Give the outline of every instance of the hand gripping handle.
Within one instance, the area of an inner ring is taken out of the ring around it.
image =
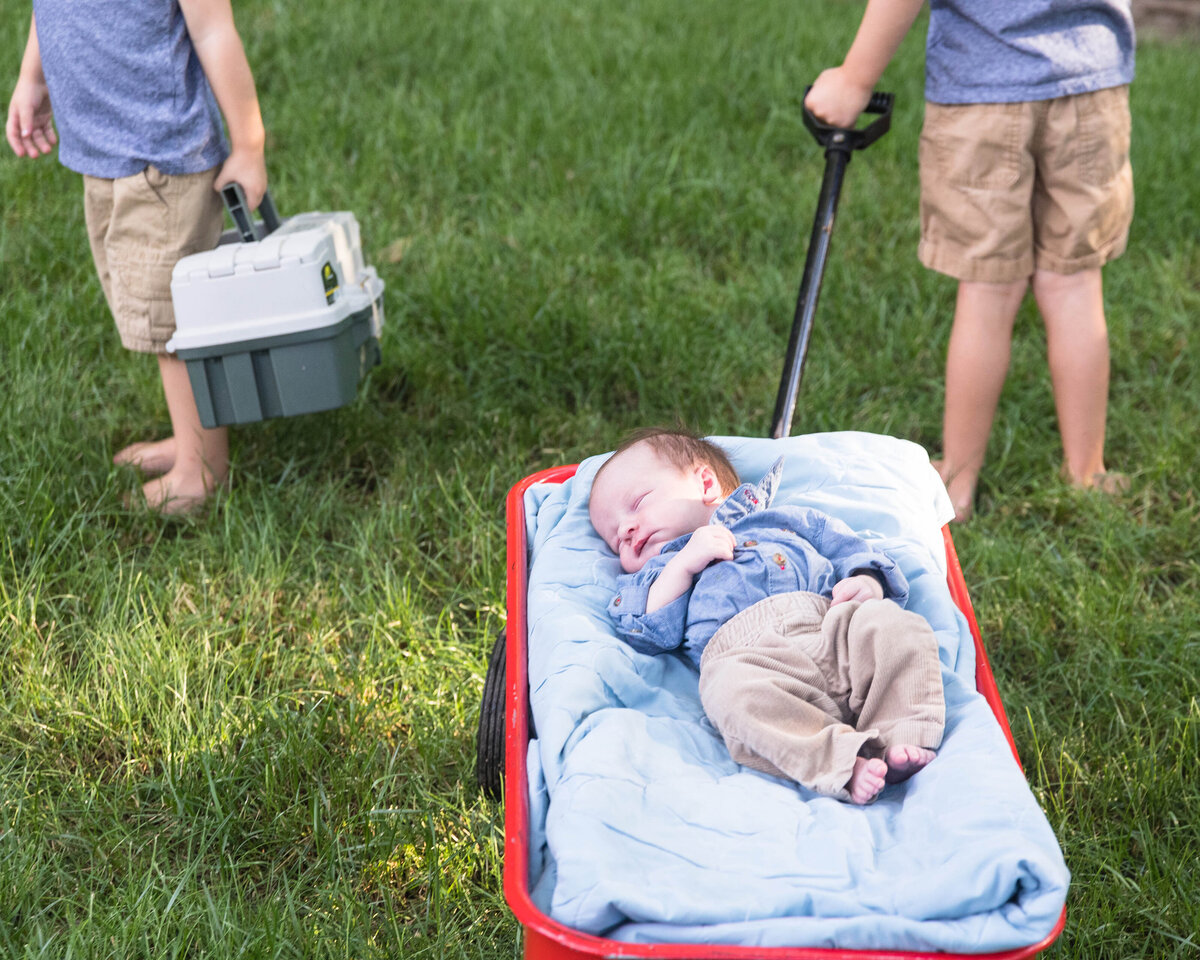
[[[803,105],[803,119],[806,126],[821,146],[827,149],[851,151],[868,147],[886,133],[889,129],[895,99],[893,94],[884,92],[874,92],[865,109],[865,113],[878,115],[876,119],[862,129],[849,129],[835,127],[816,117],[807,107]],[[806,100],[811,84],[803,93]]]
[[[241,185],[235,182],[227,185],[221,191],[226,208],[244,242],[254,242],[262,239],[279,227],[280,219],[269,193],[265,192],[257,210],[262,217],[261,223],[256,223],[253,219]]]

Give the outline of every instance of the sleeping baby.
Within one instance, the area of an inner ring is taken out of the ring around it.
[[[903,781],[931,762],[943,736],[944,706],[937,642],[927,621],[904,608],[909,585],[897,565],[830,515],[803,506],[771,504],[784,465],[779,461],[759,485],[742,484],[724,452],[713,443],[686,433],[653,428],[633,433],[596,472],[588,512],[595,530],[619,557],[623,572],[608,608],[623,638],[639,652],[659,653],[680,649],[699,667],[701,704],[737,762],[771,775],[787,777],[818,793],[862,805],[875,799],[885,784]]]

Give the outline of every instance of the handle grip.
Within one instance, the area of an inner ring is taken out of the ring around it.
[[[828,150],[849,150],[865,149],[889,131],[895,97],[891,92],[874,92],[863,112],[879,116],[863,129],[836,128],[817,117],[803,104],[803,119],[806,126],[820,145]],[[811,89],[811,85],[804,90],[804,100]]]
[[[269,192],[264,193],[258,209],[263,221],[258,223],[254,221],[241,185],[237,183],[230,183],[223,188],[221,192],[227,210],[235,226],[244,242],[254,242],[262,239],[278,228],[281,222]]]

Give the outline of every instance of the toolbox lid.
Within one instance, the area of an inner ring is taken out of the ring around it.
[[[340,287],[336,304],[303,312],[263,314],[256,318],[232,317],[223,321],[220,313],[204,314],[206,322],[198,324],[181,322],[178,307],[176,311],[177,326],[175,333],[165,346],[168,352],[203,348],[218,345],[233,345],[268,338],[279,337],[308,332],[316,336],[342,322],[348,316],[367,310],[373,315],[372,329],[377,338],[381,330],[383,314],[382,297],[384,285],[372,267],[365,267],[359,278],[359,283],[350,288]]]
[[[335,325],[352,313],[371,307],[382,296],[383,284],[373,268],[363,264],[357,220],[348,212],[323,213],[315,212],[292,217],[260,241],[222,244],[213,249],[182,258],[173,269],[171,287],[177,329],[166,349],[177,351],[286,335]]]

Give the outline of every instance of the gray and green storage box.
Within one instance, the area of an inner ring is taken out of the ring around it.
[[[203,426],[212,427],[329,410],[352,402],[362,377],[380,361],[379,338],[383,320],[383,284],[373,268],[363,263],[358,222],[351,212],[312,212],[291,217],[267,236],[250,242],[227,242],[229,235],[215,249],[183,258],[175,265],[171,285],[177,331],[165,347],[185,362]]]

